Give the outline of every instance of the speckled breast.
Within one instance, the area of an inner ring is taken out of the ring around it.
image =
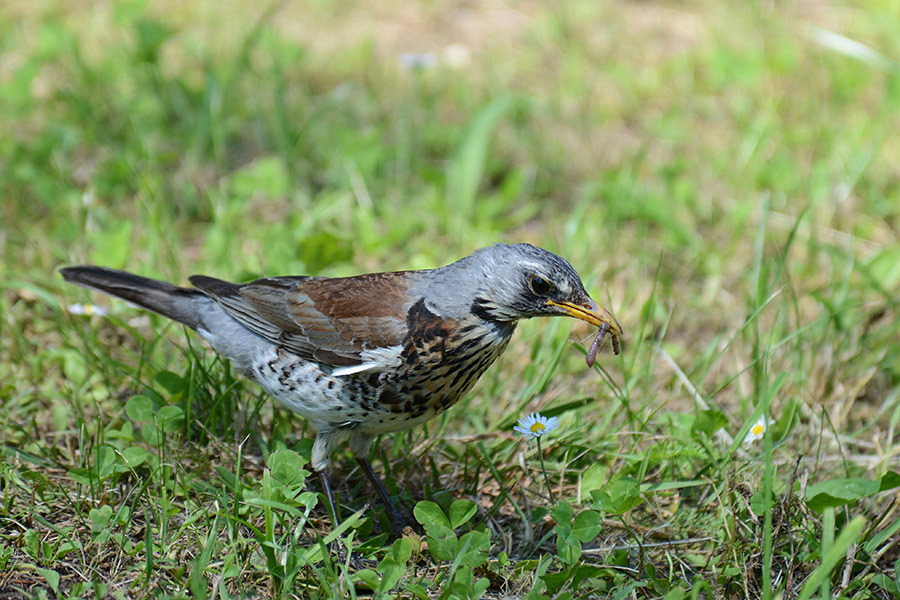
[[[355,377],[354,387],[358,386],[360,405],[371,417],[358,425],[363,432],[377,433],[404,430],[431,419],[457,402],[475,383],[485,371],[504,351],[515,328],[514,323],[489,323],[474,317],[470,322],[450,323],[443,321],[432,321],[434,327],[429,331],[407,338],[402,354],[403,364],[396,370],[372,373],[361,373]]]

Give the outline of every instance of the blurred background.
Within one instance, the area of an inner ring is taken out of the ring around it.
[[[2,49],[3,257],[18,270],[86,260],[121,267],[139,264],[178,276],[201,266],[225,274],[272,272],[336,272],[442,263],[497,239],[535,241],[567,254],[584,272],[605,277],[618,305],[636,300],[636,279],[655,279],[685,304],[726,298],[745,274],[761,222],[777,241],[795,230],[804,243],[814,236],[868,262],[895,239],[897,212],[897,21],[891,3],[852,6],[834,2],[755,3],[675,2],[130,2],[12,2],[4,3]],[[702,278],[702,294],[677,292]],[[37,229],[56,243],[42,245]]]

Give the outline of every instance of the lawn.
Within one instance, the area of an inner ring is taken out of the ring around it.
[[[896,431],[900,413],[900,14],[895,3],[658,1],[280,2],[100,0],[81,4],[54,0],[0,5],[0,516],[0,598],[764,598],[900,598],[900,470]],[[604,348],[592,369],[584,363],[595,329],[567,319],[536,319],[520,325],[507,351],[460,403],[426,425],[378,439],[372,459],[400,507],[419,527],[396,540],[387,536],[387,516],[348,450],[335,453],[332,477],[345,523],[334,531],[308,463],[313,433],[301,418],[279,407],[181,325],[62,282],[60,266],[99,264],[183,284],[196,272],[240,282],[267,275],[343,275],[441,266],[496,242],[533,242],[570,260],[596,301],[613,312],[624,330],[621,355]],[[560,423],[537,443],[512,430],[518,420],[535,411]]]

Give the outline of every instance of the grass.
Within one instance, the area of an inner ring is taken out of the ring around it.
[[[900,118],[900,18],[891,3],[788,5],[694,2],[469,4],[228,4],[188,3],[11,4],[0,9],[0,256],[4,275],[0,284],[0,598],[334,598],[338,597],[467,598],[898,598],[897,423],[900,416],[900,258],[897,165]],[[335,455],[335,483],[346,524],[333,532],[307,469],[311,432],[177,325],[61,283],[57,267],[91,262],[179,282],[199,272],[241,281],[264,274],[335,274],[439,266],[495,241],[530,241],[565,256],[579,270],[596,300],[613,311],[626,331],[621,356],[602,352],[593,371],[583,365],[591,331],[563,320],[524,323],[506,353],[460,404],[422,428],[381,438],[373,458],[402,507],[422,525],[422,535],[387,540],[385,516],[349,455]],[[562,425],[537,447],[512,432],[516,419],[532,411],[559,418]],[[324,550],[334,539],[370,560],[363,569]],[[762,440],[744,445],[745,434],[760,417],[769,423]],[[404,52],[436,53],[409,70],[397,58]],[[95,303],[109,315],[73,315],[74,303]]]

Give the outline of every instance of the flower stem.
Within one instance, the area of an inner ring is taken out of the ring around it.
[[[541,467],[548,490],[548,491],[552,504],[556,505],[556,499],[554,494],[552,488],[546,469],[543,456],[541,445],[541,438],[537,436],[536,440],[539,458],[540,460]]]

